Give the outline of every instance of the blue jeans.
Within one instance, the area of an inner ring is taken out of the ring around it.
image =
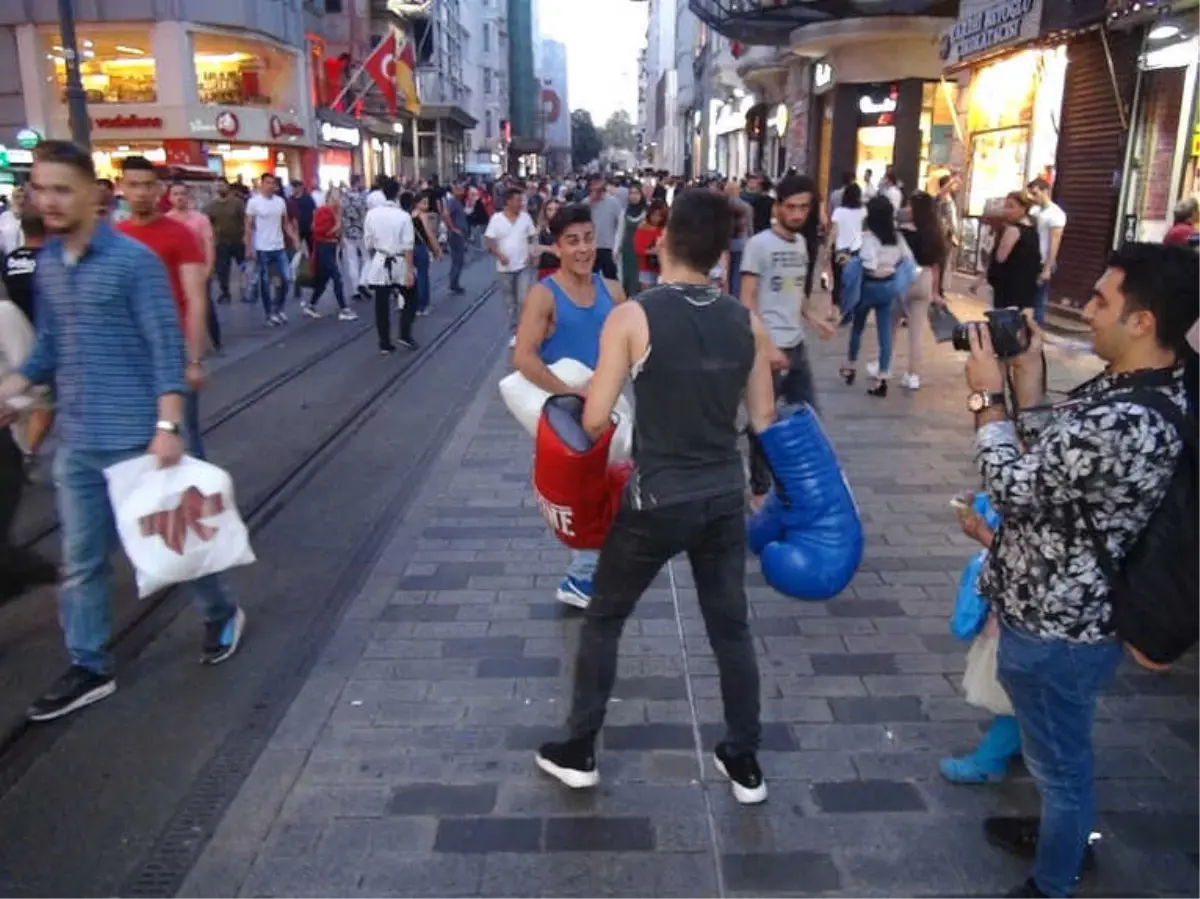
[[[101,674],[111,673],[113,661],[108,645],[111,637],[113,580],[111,554],[117,543],[117,535],[104,472],[104,468],[141,454],[144,450],[114,451],[90,451],[63,446],[58,450],[54,462],[54,480],[57,487],[57,502],[62,531],[62,585],[60,593],[60,620],[71,663]],[[215,574],[192,582],[194,599],[206,623],[224,621],[237,609]]]
[[[256,251],[260,292],[264,313],[268,317],[283,310],[290,280],[290,265],[286,252],[282,250]],[[273,304],[270,297],[270,267],[274,269],[281,282]]]
[[[338,244],[329,242],[316,243],[315,250],[316,273],[313,284],[313,293],[309,303],[311,307],[315,308],[327,285],[332,284],[336,301],[340,309],[346,309],[346,303],[342,275],[338,263]]]
[[[460,281],[465,261],[466,236],[452,232],[448,236],[448,246],[451,258],[449,278],[449,286],[452,291],[461,289]]]
[[[879,348],[879,370],[882,376],[888,373],[892,354],[893,330],[892,321],[895,296],[891,280],[869,280],[864,278],[859,304],[854,309],[850,336],[848,360],[852,363],[857,362],[868,314],[873,310],[875,314]]]
[[[565,573],[565,577],[589,583],[593,580],[594,575],[599,557],[599,552],[590,550],[573,550],[571,554],[571,560]]]
[[[1058,270],[1056,265],[1051,268],[1051,279],[1040,284],[1035,302],[1034,313],[1035,321],[1040,325],[1044,327],[1050,292],[1050,284],[1054,273]]]
[[[414,246],[413,255],[415,274],[415,283],[417,298],[417,310],[421,311],[427,309],[430,303],[430,295],[431,291],[429,273],[431,258],[431,254],[425,245],[419,243]]]
[[[1113,678],[1122,656],[1122,645],[1115,640],[1096,644],[1082,644],[1037,637],[1002,621],[996,676],[1010,698],[1021,733],[1024,761],[1042,796],[1041,826],[1032,875],[1039,889],[1050,897],[1072,896],[1095,818],[1094,761],[1091,737],[1097,695]]]

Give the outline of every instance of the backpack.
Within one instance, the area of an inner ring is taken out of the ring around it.
[[[1161,669],[1173,663],[1197,643],[1200,632],[1200,479],[1198,475],[1197,420],[1185,414],[1165,394],[1149,389],[1137,388],[1106,396],[1101,402],[1106,405],[1114,400],[1134,403],[1155,411],[1179,433],[1184,445],[1164,497],[1118,567],[1083,505],[1078,508],[1094,544],[1099,564],[1110,584],[1113,622],[1117,635],[1134,650],[1135,659],[1145,667]]]

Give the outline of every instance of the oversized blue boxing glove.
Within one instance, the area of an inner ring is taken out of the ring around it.
[[[748,519],[746,527],[747,547],[756,555],[760,555],[768,544],[782,539],[784,535],[784,527],[782,515],[783,505],[772,490],[767,496],[761,508]]]
[[[760,552],[762,572],[767,583],[779,592],[796,599],[820,600],[833,598],[849,585],[863,557],[864,535],[854,498],[839,466],[831,444],[811,407],[803,406],[788,417],[777,422],[758,436],[777,483],[764,508],[776,503],[783,528],[782,537],[767,541]]]

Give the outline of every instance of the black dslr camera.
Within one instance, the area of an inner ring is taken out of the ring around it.
[[[1001,308],[985,312],[987,326],[990,334],[991,343],[996,356],[1003,359],[1017,356],[1025,352],[1030,345],[1031,333],[1027,322],[1021,310],[1017,308]],[[952,344],[955,350],[966,352],[971,351],[969,328],[978,323],[970,322],[957,325],[952,331]]]

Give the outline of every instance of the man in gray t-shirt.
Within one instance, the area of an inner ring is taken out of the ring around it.
[[[607,194],[604,179],[598,175],[592,175],[588,181],[588,197],[587,202],[590,208],[595,232],[596,255],[593,270],[610,280],[617,280],[618,274],[614,253],[618,233],[624,208],[618,198]]]
[[[802,231],[812,211],[815,186],[808,176],[788,175],[777,184],[772,227],[751,237],[746,243],[742,257],[740,296],[741,302],[762,319],[773,344],[771,355],[776,395],[790,405],[806,403],[816,409],[813,378],[804,343],[804,321],[816,328],[824,340],[836,334],[836,326],[828,319],[816,317],[806,308],[805,283],[810,261]],[[770,470],[756,442],[752,438],[750,459],[752,503],[757,508],[765,498],[771,486]]]

